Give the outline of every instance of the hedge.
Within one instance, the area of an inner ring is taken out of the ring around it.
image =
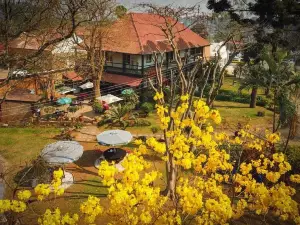
[[[216,95],[216,100],[221,101],[228,101],[242,103],[250,103],[251,97],[249,94],[239,93],[235,91],[227,90],[220,90],[217,96]],[[270,103],[270,101],[264,97],[262,96],[257,96],[257,106],[267,107]]]

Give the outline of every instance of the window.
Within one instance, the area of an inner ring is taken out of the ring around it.
[[[175,53],[171,52],[166,53],[168,54],[168,61],[171,62],[174,60],[174,54]]]
[[[112,54],[113,53],[108,52],[105,54],[106,62],[112,62],[113,61]]]
[[[125,64],[130,65],[131,59],[129,54],[124,54],[124,60]]]
[[[200,54],[201,52],[200,46],[199,48],[196,48],[195,52],[196,54]]]
[[[151,63],[152,61],[152,55],[146,55],[146,63]]]
[[[195,48],[191,48],[190,51],[190,55],[195,55],[196,53],[196,49]]]

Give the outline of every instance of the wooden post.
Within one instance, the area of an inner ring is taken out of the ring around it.
[[[126,55],[125,53],[122,53],[122,57],[123,61],[122,64],[123,62],[122,69],[123,73],[125,73],[126,67],[126,63],[125,59]]]
[[[143,77],[144,73],[144,55],[142,55],[142,63],[141,74]]]
[[[169,53],[167,51],[166,56],[166,66],[168,69],[169,63]]]

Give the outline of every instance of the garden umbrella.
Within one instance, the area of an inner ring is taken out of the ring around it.
[[[134,90],[132,89],[125,89],[120,93],[122,94],[126,95],[125,94],[129,95],[134,93]]]
[[[46,146],[42,151],[40,155],[47,163],[51,164],[62,165],[74,162],[76,161],[82,156],[83,152],[83,146],[81,146],[78,142],[74,141],[60,141],[53,143]]]
[[[97,140],[99,144],[106,145],[110,145],[114,146],[119,145],[123,145],[127,144],[132,140],[132,136],[130,132],[122,130],[107,130],[109,131],[105,131],[97,135]]]
[[[70,104],[72,101],[72,99],[67,97],[63,97],[65,98],[61,98],[57,100],[57,104],[62,105]]]

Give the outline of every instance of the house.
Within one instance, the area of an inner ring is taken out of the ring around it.
[[[5,98],[4,102],[0,105],[0,122],[5,123],[5,122],[14,121],[21,121],[26,118],[28,118],[33,115],[32,114],[32,105],[38,103],[42,98],[43,97],[31,93],[30,90],[26,89],[14,89],[13,91],[9,92],[6,96],[1,95],[0,100],[1,100],[5,97]]]
[[[138,87],[147,76],[152,76],[155,68],[154,59],[154,54],[164,52],[162,60],[163,62],[163,70],[166,71],[175,67],[174,54],[163,32],[159,26],[164,26],[164,19],[158,15],[146,13],[130,13],[115,22],[110,28],[104,40],[103,49],[106,53],[105,73],[103,74],[102,83],[106,83],[118,85],[124,85],[132,87]],[[186,59],[186,65],[194,65],[198,56],[209,59],[210,55],[210,43],[206,40],[192,31],[179,22],[174,27],[175,41],[181,57]],[[88,33],[81,30],[76,34],[85,40],[88,38]]]
[[[73,80],[75,76],[69,72],[65,72],[51,73],[51,75],[46,74],[47,71],[57,70],[71,68],[75,65],[76,50],[75,48],[82,40],[74,34],[73,36],[45,49],[42,54],[37,57],[32,64],[28,64],[24,65],[22,60],[18,60],[18,58],[23,58],[33,54],[38,51],[43,44],[47,41],[50,41],[56,38],[61,34],[53,33],[49,32],[37,35],[24,33],[14,40],[10,41],[8,48],[8,52],[9,56],[16,59],[13,65],[14,71],[9,71],[13,73],[17,71],[25,71],[28,76],[22,76],[22,82],[17,83],[17,88],[20,88],[34,90],[36,94],[45,94],[49,97],[54,94],[54,86],[56,82],[61,82],[64,78]],[[43,76],[30,76],[36,73],[44,73]],[[76,80],[80,79],[78,76]]]
[[[227,49],[226,45],[224,45],[224,42],[220,42],[218,43],[211,43],[210,49],[210,53],[211,57],[216,57],[219,50],[220,58],[221,58],[219,63],[221,64],[219,65],[223,67],[226,63],[228,61],[230,52]]]

